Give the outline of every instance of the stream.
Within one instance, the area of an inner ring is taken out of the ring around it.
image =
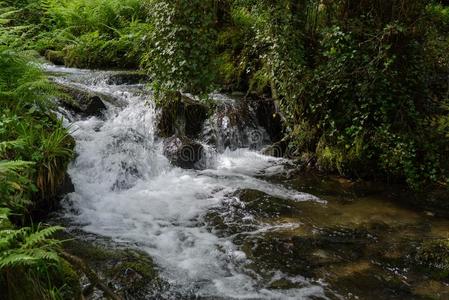
[[[158,115],[151,92],[142,84],[114,84],[107,80],[115,71],[97,71],[73,69],[46,65],[46,69],[57,83],[110,96],[104,116],[88,117],[75,114],[61,108],[60,112],[76,141],[76,157],[68,170],[76,190],[65,198],[61,214],[67,221],[67,227],[110,239],[116,243],[139,249],[151,256],[168,287],[149,298],[175,299],[422,299],[436,294],[449,297],[448,282],[434,280],[409,267],[409,260],[421,240],[448,236],[449,222],[390,202],[380,191],[381,187],[358,187],[342,179],[292,175],[294,167],[289,160],[261,155],[261,146],[249,147],[239,144],[234,147],[216,147],[206,145],[205,168],[196,170],[174,167],[163,154],[163,139],[158,137],[156,127]],[[215,95],[216,101],[225,101],[227,96]]]

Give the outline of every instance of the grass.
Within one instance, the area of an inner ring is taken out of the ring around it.
[[[44,202],[53,201],[56,195],[56,188],[64,177],[67,165],[72,157],[73,142],[67,130],[52,112],[52,101],[56,94],[56,90],[43,74],[40,69],[25,56],[14,52],[4,46],[0,46],[0,119],[0,281],[1,299],[73,299],[75,287],[66,285],[69,267],[58,255],[60,241],[50,238],[53,234],[61,229],[60,227],[36,225],[28,225],[34,208]]]

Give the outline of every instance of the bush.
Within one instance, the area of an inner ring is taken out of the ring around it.
[[[212,62],[214,51],[215,32],[214,27],[215,16],[214,1],[208,0],[199,0],[189,1],[183,0],[174,2],[166,1],[152,1],[149,8],[153,25],[157,30],[153,31],[150,37],[148,51],[143,60],[143,65],[154,80],[155,86],[158,90],[191,92],[198,94],[209,90],[215,74]]]
[[[50,238],[60,227],[15,227],[10,220],[14,220],[16,224],[26,224],[37,199],[48,201],[54,196],[57,186],[64,177],[67,165],[71,158],[73,145],[67,131],[50,111],[52,98],[55,90],[42,74],[39,69],[30,63],[26,58],[0,46],[0,109],[0,263],[0,299],[69,299],[75,297],[78,288],[66,286],[67,263],[60,259],[57,253],[60,242]]]

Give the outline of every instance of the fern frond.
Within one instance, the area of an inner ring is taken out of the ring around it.
[[[14,267],[29,265],[35,264],[37,260],[36,258],[30,255],[23,253],[10,251],[0,255],[0,269]]]
[[[47,239],[58,231],[63,230],[63,228],[58,226],[54,226],[43,229],[31,234],[25,238],[25,242],[23,246],[21,247],[24,249],[30,249],[42,243],[44,243],[48,241]]]
[[[13,149],[22,149],[25,144],[24,140],[23,139],[19,139],[17,140],[0,142],[0,154],[8,150]]]
[[[15,173],[22,170],[34,165],[34,163],[33,162],[29,162],[17,160],[18,161],[0,161],[0,176],[10,173]]]
[[[56,262],[60,259],[59,258],[58,254],[54,251],[48,251],[41,248],[37,248],[33,249],[27,250],[23,252],[26,255],[28,255],[38,261],[41,260],[48,261],[52,261]]]

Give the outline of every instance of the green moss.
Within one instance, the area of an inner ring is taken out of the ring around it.
[[[442,278],[449,279],[449,239],[439,239],[435,240],[424,241],[419,248],[415,257],[417,263],[427,271],[437,278]]]
[[[61,51],[48,50],[45,54],[45,58],[51,62],[57,65],[64,65],[64,53]]]
[[[107,246],[99,242],[91,242],[80,239],[71,239],[65,243],[64,247],[67,252],[80,258],[91,268],[98,274],[103,281],[114,287],[115,291],[119,294],[125,295],[137,299],[141,299],[150,294],[163,288],[165,283],[159,278],[158,271],[151,257],[147,254],[138,250],[118,247],[113,245]]]
[[[80,283],[80,276],[67,261],[61,259],[60,268],[60,275],[63,279],[64,287],[62,290],[63,297],[66,299],[80,299],[81,297],[82,291]],[[57,281],[57,278],[54,278],[53,281]]]

